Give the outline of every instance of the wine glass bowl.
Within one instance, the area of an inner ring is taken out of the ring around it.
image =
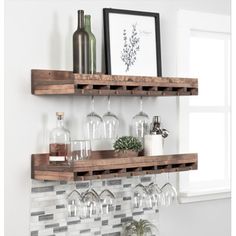
[[[116,139],[118,135],[119,124],[119,120],[117,116],[110,111],[110,105],[111,101],[110,96],[108,96],[107,109],[107,113],[104,114],[102,119],[103,119],[104,137],[106,139]]]
[[[142,184],[137,184],[139,185],[136,185],[133,192],[133,196],[134,208],[141,208],[145,207],[150,204],[147,204],[148,198],[148,193],[146,189]]]
[[[94,190],[88,190],[83,194],[82,201],[82,211],[81,218],[86,218],[97,217],[100,213],[100,200],[97,194]]]
[[[149,128],[149,118],[147,114],[143,112],[140,112],[134,116],[132,120],[132,134],[135,138],[136,137],[140,139],[143,139],[144,135],[147,134],[148,134]]]
[[[163,201],[162,206],[166,206],[167,207],[171,205],[176,201],[177,197],[177,192],[174,186],[168,182],[168,183],[165,184],[161,189],[163,196]]]
[[[152,207],[158,206],[157,207],[162,205],[163,201],[163,194],[159,186],[156,184],[152,182],[153,183],[151,183],[147,186],[147,190],[150,196],[151,200]]]
[[[77,190],[73,190],[67,197],[67,211],[68,217],[74,217],[79,216],[79,212],[82,200],[82,196],[81,195]]]
[[[143,101],[141,96],[140,99],[140,112],[133,117],[132,120],[132,136],[137,137],[143,144],[143,139],[145,135],[149,133],[149,116],[145,113],[143,111]]]
[[[106,112],[108,113],[104,114],[103,118],[104,134],[104,138],[107,139],[116,139],[118,135],[119,120],[118,120],[117,116],[111,113],[112,112]]]
[[[104,214],[108,214],[114,211],[114,201],[115,197],[113,193],[110,190],[106,189],[102,191],[99,196],[101,203],[101,213]]]
[[[91,112],[87,115],[86,120],[86,126],[85,124],[86,130],[86,134],[87,138],[91,140],[100,139],[101,137],[101,129],[103,121],[101,117],[96,113],[94,111],[94,98],[92,95],[91,102]]]

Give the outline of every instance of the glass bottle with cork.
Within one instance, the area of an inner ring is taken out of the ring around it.
[[[55,164],[66,162],[68,157],[70,153],[70,132],[64,126],[64,112],[56,112],[57,119],[57,123],[56,128],[55,128],[50,132],[49,143],[49,161],[52,163],[57,163]]]

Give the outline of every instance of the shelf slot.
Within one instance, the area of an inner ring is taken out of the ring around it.
[[[90,159],[75,162],[72,166],[64,165],[52,165],[48,163],[49,154],[32,154],[32,178],[40,180],[51,180],[80,181],[98,179],[103,179],[119,177],[139,176],[140,175],[164,173],[171,172],[185,171],[197,169],[197,154],[195,153],[152,156],[142,156],[134,157],[129,157],[119,158],[115,157],[114,151],[93,151]]]

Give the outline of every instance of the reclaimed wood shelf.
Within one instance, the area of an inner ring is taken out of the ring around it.
[[[79,181],[120,177],[137,176],[149,174],[157,174],[161,173],[185,171],[197,169],[198,158],[196,153],[180,154],[153,156],[144,156],[120,158],[115,156],[114,151],[93,151],[90,159],[78,161],[74,162],[73,166],[49,164],[49,154],[33,154],[31,158],[32,170],[32,179],[43,180],[53,180],[57,181],[61,180],[70,181]]]
[[[116,96],[183,96],[198,95],[198,79],[182,78],[160,77],[130,76],[109,75],[101,74],[76,74],[70,71],[44,70],[34,70],[31,71],[31,90],[32,94],[37,95],[80,95],[109,96],[107,95]]]

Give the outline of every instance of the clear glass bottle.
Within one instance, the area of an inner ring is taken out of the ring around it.
[[[65,162],[70,153],[70,132],[64,126],[64,113],[62,112],[56,112],[57,120],[57,126],[50,132],[49,143],[49,161],[52,162]]]
[[[73,37],[73,72],[82,74],[83,73],[88,74],[89,72],[89,34],[85,31],[84,16],[84,11],[79,9],[78,14],[78,27],[76,31],[74,32]]]
[[[94,35],[91,30],[91,16],[89,15],[85,15],[85,30],[89,35],[89,73],[91,74],[95,74],[96,72],[96,39]]]

